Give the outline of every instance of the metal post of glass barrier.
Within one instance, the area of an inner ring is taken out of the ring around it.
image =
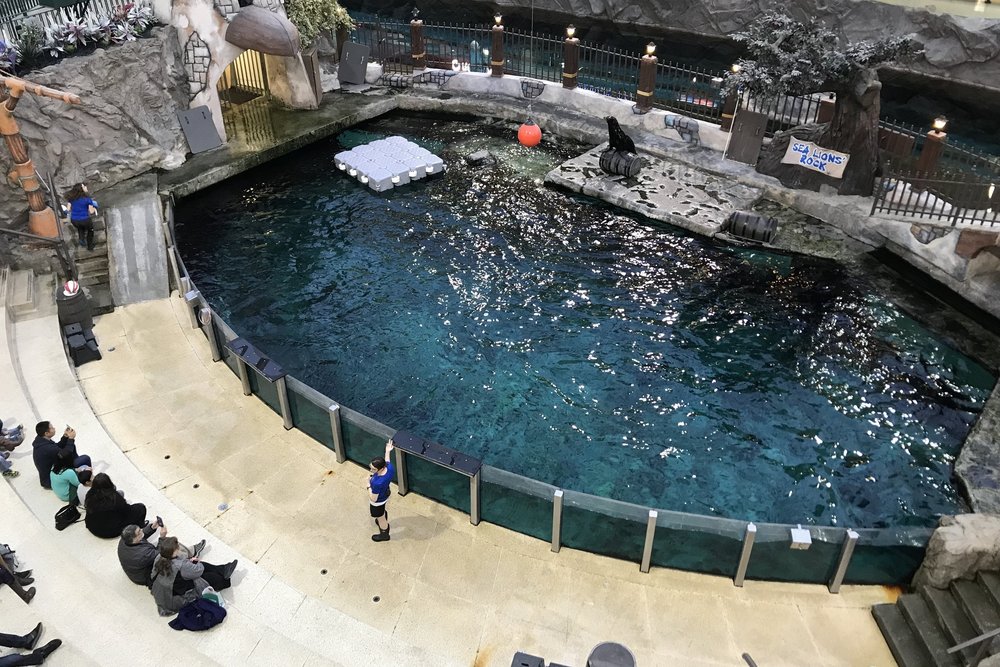
[[[746,527],[741,554],[736,574],[734,580],[734,585],[742,588],[757,530],[755,523],[749,522]]]
[[[481,474],[478,470],[474,475],[470,477],[470,523],[477,526],[480,522],[480,478]]]
[[[656,510],[649,510],[648,515],[645,541],[640,569],[644,574],[649,572],[655,536],[658,513]]]
[[[396,473],[398,492],[400,496],[405,495],[408,491],[408,478],[407,473],[405,452],[398,447],[394,449],[396,458]]]
[[[290,430],[295,427],[290,409],[290,407],[287,390],[287,386],[285,377],[280,377],[275,382],[276,389],[281,413],[283,418],[283,425],[286,430]]]
[[[184,294],[184,297],[187,308],[191,328],[195,329],[199,328],[199,323],[195,309],[198,305],[200,301],[200,292],[197,290],[192,290]]]
[[[241,381],[243,392],[245,396],[249,396],[252,394],[252,390],[245,362],[237,356],[236,358],[238,374]]]
[[[177,259],[175,247],[168,242],[167,254],[171,271],[179,297],[183,297],[184,292],[180,289],[182,284],[180,271]]]
[[[830,593],[838,593],[843,580],[851,560],[855,546],[859,538],[859,534],[852,529],[847,529],[839,562],[835,573],[829,584],[828,589]]]
[[[559,552],[561,545],[561,527],[563,500],[563,491],[558,489],[553,492],[553,508],[552,529],[551,552]]]
[[[206,329],[205,333],[211,352],[213,362],[219,362],[222,358],[221,351],[218,342],[212,312],[209,308],[204,307],[199,310],[198,318],[201,323]]]
[[[342,434],[340,416],[340,406],[337,404],[333,404],[328,407],[330,417],[331,431],[334,449],[338,463],[344,463],[346,460],[346,452]]]

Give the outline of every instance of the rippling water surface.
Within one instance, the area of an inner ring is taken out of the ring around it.
[[[182,202],[177,216],[181,250],[195,281],[227,321],[296,376],[349,407],[477,456],[490,464],[568,488],[662,508],[772,521],[854,526],[927,525],[959,506],[948,476],[957,451],[995,380],[983,367],[955,352],[878,294],[859,271],[835,263],[726,247],[540,185],[544,172],[587,147],[548,139],[542,150],[517,147],[511,125],[388,116],[253,171]],[[335,151],[388,134],[403,134],[442,156],[452,166],[445,176],[378,195],[333,169]],[[483,147],[500,158],[495,166],[467,169],[460,158]]]

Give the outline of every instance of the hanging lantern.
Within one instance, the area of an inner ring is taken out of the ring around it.
[[[520,126],[518,133],[518,139],[521,144],[527,147],[534,147],[540,143],[542,136],[542,131],[533,121],[529,120]]]

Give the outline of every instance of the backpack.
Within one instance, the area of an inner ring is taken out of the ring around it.
[[[81,520],[81,515],[78,509],[72,505],[68,505],[61,508],[55,515],[55,526],[57,530],[62,531],[67,527]]]

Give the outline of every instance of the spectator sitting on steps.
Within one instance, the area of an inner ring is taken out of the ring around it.
[[[185,604],[198,598],[209,585],[219,592],[231,586],[231,578],[238,564],[236,560],[222,566],[201,562],[197,557],[183,558],[177,538],[165,536],[158,544],[158,553],[152,571],[153,580],[151,591],[161,616],[169,616],[177,613]]]
[[[85,466],[91,466],[91,458],[86,455],[78,455],[75,444],[75,430],[67,426],[62,437],[58,443],[52,440],[56,432],[54,425],[48,421],[41,421],[36,426],[36,437],[32,444],[34,463],[39,474],[40,485],[47,489],[51,489],[50,473],[60,450],[67,449],[71,451],[74,457],[72,467],[77,468]]]
[[[91,488],[86,495],[86,513],[85,524],[90,532],[98,537],[107,538],[119,537],[124,527],[130,524],[145,525],[146,507],[141,503],[129,504],[106,473],[99,473],[93,477]]]
[[[128,578],[135,583],[150,587],[152,583],[152,568],[158,552],[156,547],[147,540],[159,528],[159,541],[164,540],[167,536],[167,528],[160,523],[158,518],[157,522],[152,522],[143,527],[133,524],[128,525],[123,529],[117,549],[118,557],[121,565]],[[191,548],[178,544],[181,557],[187,559],[199,557],[205,546],[206,540],[202,540]]]
[[[52,490],[58,498],[75,506],[79,505],[77,490],[83,478],[90,478],[90,468],[85,466],[74,469],[73,464],[75,457],[73,452],[68,449],[62,449],[58,452],[56,460],[50,472],[50,484]]]
[[[62,645],[62,641],[58,639],[52,640],[43,646],[36,649],[34,648],[43,630],[41,622],[32,631],[23,636],[0,633],[0,646],[24,650],[34,650],[29,654],[20,654],[16,653],[0,657],[0,667],[17,667],[31,665],[41,665],[47,657]]]
[[[23,426],[19,425],[11,428],[4,428],[2,420],[0,422],[0,451],[4,451],[11,452],[22,443],[24,438],[23,431]]]

